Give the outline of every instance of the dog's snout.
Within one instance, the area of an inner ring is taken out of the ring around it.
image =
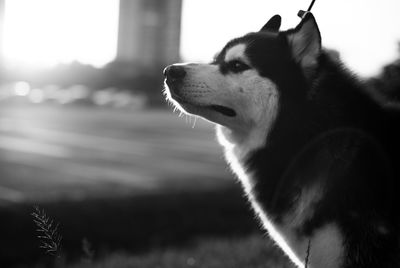
[[[185,71],[183,66],[169,65],[171,66],[167,66],[164,70],[163,73],[166,78],[175,81],[183,79],[186,75],[186,71]]]

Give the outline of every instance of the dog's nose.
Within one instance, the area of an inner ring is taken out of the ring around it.
[[[165,68],[163,72],[164,76],[168,79],[172,79],[174,81],[182,79],[186,76],[186,71],[185,71],[183,66],[171,65]]]

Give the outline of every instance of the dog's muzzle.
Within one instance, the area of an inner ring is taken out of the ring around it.
[[[172,98],[181,103],[184,102],[189,102],[182,96],[184,79],[187,74],[184,66],[177,64],[173,64],[175,65],[170,65],[166,67],[163,71],[164,77]],[[211,109],[224,115],[230,117],[236,116],[236,112],[232,109],[221,105],[213,104],[202,104],[203,107]]]

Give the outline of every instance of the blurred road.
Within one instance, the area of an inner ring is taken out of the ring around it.
[[[212,125],[198,119],[193,128],[194,120],[180,118],[170,110],[146,111],[137,111],[96,107],[74,106],[39,105],[11,103],[2,103],[0,109],[0,202],[19,202],[37,200],[74,199],[147,193],[156,191],[206,189],[222,187],[233,183],[223,159],[222,150],[217,144]]]

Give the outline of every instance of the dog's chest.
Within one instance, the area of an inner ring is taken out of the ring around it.
[[[273,223],[268,215],[268,211],[265,211],[262,206],[255,197],[254,192],[257,191],[257,181],[252,176],[251,172],[244,169],[240,159],[243,155],[237,150],[233,150],[227,153],[227,157],[233,170],[239,178],[247,195],[251,202],[254,210],[271,237],[298,267],[304,267],[306,258],[308,261],[308,267],[313,268],[317,268],[321,267],[328,268],[340,268],[344,254],[343,249],[343,239],[339,227],[334,223],[329,223],[313,231],[310,236],[301,235],[298,231],[302,226],[306,220],[312,218],[315,211],[315,206],[322,197],[321,190],[317,185],[303,189],[299,197],[294,203],[292,208],[284,214],[283,221],[279,224]]]
[[[310,196],[303,196],[304,200],[299,200],[294,209],[286,214],[282,223],[278,224],[273,222],[268,216],[268,211],[265,211],[249,191],[248,196],[251,201],[254,210],[258,216],[269,235],[298,267],[304,267],[306,258],[308,261],[308,267],[313,268],[317,268],[321,267],[328,268],[340,268],[344,254],[343,249],[343,238],[339,228],[335,223],[329,223],[313,231],[311,235],[307,236],[299,234],[298,230],[307,218],[312,216],[313,211],[311,207]],[[255,185],[252,182],[247,185]]]
[[[251,197],[253,208],[261,220],[263,225],[268,232],[270,236],[282,249],[298,267],[304,267],[306,258],[308,261],[308,267],[313,268],[317,268],[321,267],[328,268],[339,268],[343,257],[343,242],[342,235],[337,225],[333,223],[327,224],[313,231],[310,236],[301,235],[297,231],[307,216],[311,216],[312,211],[308,211],[303,202],[308,202],[308,200],[300,201],[295,211],[291,211],[287,213],[282,223],[278,224],[271,221],[268,216],[268,211],[264,211],[258,202]],[[299,214],[304,212],[304,215]]]

